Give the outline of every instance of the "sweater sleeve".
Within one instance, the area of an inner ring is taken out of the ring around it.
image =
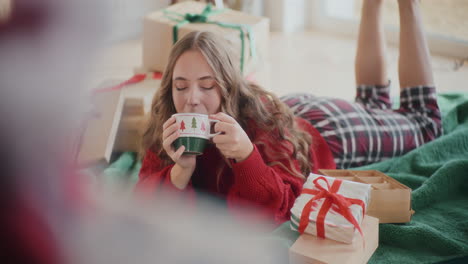
[[[174,186],[170,178],[170,174],[174,164],[161,168],[161,161],[157,155],[153,151],[149,150],[146,153],[142,162],[142,166],[139,173],[139,179],[136,185],[136,191],[146,194],[154,194],[162,189],[177,193],[184,192],[193,192],[191,181],[183,191]]]
[[[293,205],[296,198],[300,193],[304,180],[293,175],[284,169],[284,164],[286,161],[280,161],[271,166],[267,165],[262,157],[262,153],[258,146],[254,145],[254,149],[250,156],[245,160],[241,162],[232,164],[234,175],[234,184],[227,197],[229,206],[235,206],[246,203],[252,204],[262,211],[259,213],[267,218],[274,218],[276,223],[281,223],[289,219],[290,215],[290,209]],[[295,165],[297,165],[297,161],[294,161]]]
[[[245,202],[256,205],[265,217],[273,217],[276,222],[279,223],[289,220],[290,212],[295,200],[300,194],[305,179],[300,178],[293,174],[292,169],[300,171],[299,161],[291,158],[293,155],[293,150],[292,145],[287,143],[281,144],[271,139],[267,134],[257,131],[257,136],[264,139],[255,141],[264,143],[254,145],[254,149],[250,156],[244,161],[237,163],[232,163],[234,175],[234,185],[228,195],[228,204],[231,206]],[[297,117],[298,127],[312,136],[312,143],[310,146],[310,155],[311,171],[316,173],[318,169],[336,169],[332,154],[327,144],[316,129],[306,121]]]

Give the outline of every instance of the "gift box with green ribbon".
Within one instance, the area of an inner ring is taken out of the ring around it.
[[[209,31],[222,35],[228,42],[231,46],[235,61],[238,62],[240,70],[246,75],[255,71],[261,68],[266,58],[268,52],[269,30],[269,19],[264,17],[255,16],[226,8],[218,9],[209,4],[197,2],[188,1],[169,6],[168,8],[148,14],[144,19],[143,36],[143,67],[149,71],[158,71],[163,72],[167,63],[171,48],[175,42],[186,34],[193,31]]]

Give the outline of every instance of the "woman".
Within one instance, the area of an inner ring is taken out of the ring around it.
[[[237,66],[233,64],[223,40],[210,32],[192,32],[176,43],[172,50],[166,70],[163,76],[161,86],[153,99],[150,122],[143,138],[143,147],[145,155],[140,173],[139,188],[147,188],[153,192],[162,181],[170,188],[181,190],[200,190],[226,199],[229,207],[246,201],[265,209],[265,213],[279,222],[286,220],[289,216],[289,210],[300,191],[307,174],[320,168],[335,168],[333,158],[326,144],[315,129],[303,120],[296,122],[292,112],[272,94],[255,85],[244,80]],[[214,129],[222,134],[215,136],[202,156],[182,155],[184,148],[174,149],[172,144],[178,136],[178,126],[171,115],[182,112],[191,112],[209,114],[211,118],[219,120]],[[318,137],[314,141],[314,147],[310,148],[312,140],[310,135]]]
[[[191,192],[198,190],[226,199],[229,208],[245,202],[258,206],[265,215],[279,223],[289,218],[289,211],[300,192],[306,175],[319,169],[334,169],[336,160],[341,168],[370,161],[374,162],[406,151],[434,138],[440,134],[440,118],[435,97],[427,47],[422,34],[417,2],[403,1],[400,5],[402,19],[400,69],[400,81],[402,88],[402,108],[397,111],[390,110],[388,99],[388,80],[385,73],[383,33],[380,15],[381,1],[364,1],[356,66],[356,75],[358,84],[376,84],[358,86],[357,103],[349,103],[333,99],[317,99],[309,95],[291,96],[284,99],[298,115],[308,119],[295,118],[288,108],[274,95],[253,84],[246,82],[230,58],[223,41],[213,34],[205,32],[194,32],[187,35],[174,45],[160,88],[153,100],[150,122],[143,138],[144,158],[137,187],[153,192],[163,185],[169,188]],[[182,155],[184,148],[174,149],[172,144],[178,137],[178,127],[172,115],[184,112],[193,112],[207,114],[220,121],[215,126],[215,132],[220,132],[201,156]],[[356,133],[372,138],[356,142]],[[385,152],[387,146],[396,146],[398,151]],[[373,144],[373,138],[377,138],[377,143]],[[375,154],[376,149],[383,152]]]

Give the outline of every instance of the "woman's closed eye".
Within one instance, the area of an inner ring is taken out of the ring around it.
[[[186,89],[187,87],[188,89],[188,85],[187,81],[183,80],[176,80],[174,83],[174,85],[177,91],[181,91]]]
[[[213,80],[213,78],[209,78],[205,79],[199,80],[198,84],[200,89],[207,91],[211,90],[215,87],[216,81]],[[177,91],[182,91],[186,90],[189,86],[189,85],[188,81],[184,80],[177,80],[174,82],[174,86]]]
[[[177,91],[182,91],[188,88],[189,87],[176,87],[178,86],[175,87]],[[206,90],[212,90],[214,87],[214,85],[210,87],[200,87],[201,89]]]
[[[200,88],[202,88],[204,90],[210,90],[214,88],[216,83],[214,79],[212,78],[208,78],[206,79],[200,80],[199,83]]]

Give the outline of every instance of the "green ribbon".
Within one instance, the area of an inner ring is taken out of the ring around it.
[[[182,14],[175,12],[167,10],[162,10],[166,17],[178,23],[173,26],[173,43],[175,44],[178,39],[178,34],[179,28],[186,24],[191,23],[200,23],[215,24],[222,27],[235,29],[239,31],[240,35],[241,43],[240,66],[241,72],[243,72],[244,66],[244,55],[245,45],[244,30],[247,30],[250,40],[250,54],[252,58],[256,58],[255,44],[255,40],[253,32],[250,25],[230,23],[221,22],[213,21],[208,20],[208,17],[212,15],[221,13],[227,10],[225,9],[221,9],[213,10],[213,6],[210,4],[208,4],[200,14],[196,14],[190,13]]]

